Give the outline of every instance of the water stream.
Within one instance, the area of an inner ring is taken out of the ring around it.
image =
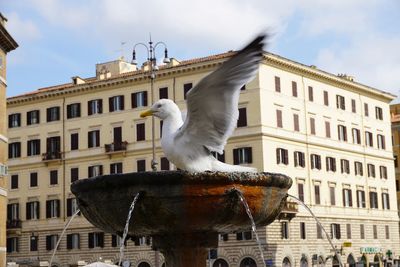
[[[140,193],[137,193],[133,200],[131,205],[129,211],[125,226],[121,242],[120,251],[119,264],[117,265],[121,266],[122,260],[124,256],[125,242],[126,237],[127,237],[130,220],[136,203],[140,195]]]
[[[341,267],[343,267],[343,266],[340,255],[338,253],[336,248],[333,244],[331,239],[329,236],[329,235],[318,219],[307,205],[302,201],[298,198],[292,195],[288,194],[287,195],[292,198],[298,203],[301,205],[310,213],[317,223],[321,228],[325,234],[327,238],[327,239],[335,253],[335,255]]]
[[[52,266],[53,259],[58,248],[63,236],[64,236],[65,232],[69,226],[70,224],[76,216],[80,211],[79,208],[71,217],[70,219],[65,226],[59,238],[58,239],[57,243],[53,251],[49,266]]]
[[[266,264],[264,255],[262,249],[261,242],[258,235],[255,223],[248,204],[240,190],[236,189],[235,191],[236,191],[239,197],[245,208],[247,214],[251,222],[251,227],[254,234],[256,238],[257,243],[259,248],[262,260],[264,265]]]

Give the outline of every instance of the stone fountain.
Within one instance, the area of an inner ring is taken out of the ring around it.
[[[130,236],[151,236],[153,249],[160,250],[164,255],[167,267],[206,267],[207,249],[218,247],[218,233],[226,233],[249,230],[250,226],[249,218],[239,198],[238,190],[242,193],[248,204],[257,226],[265,226],[274,221],[284,205],[292,180],[285,175],[269,173],[233,173],[213,172],[191,173],[183,171],[163,171],[161,172],[146,172],[106,175],[77,181],[71,185],[71,190],[77,198],[79,207],[85,217],[95,226],[107,232],[122,236],[128,211],[135,194],[141,193],[134,210],[128,232]]]

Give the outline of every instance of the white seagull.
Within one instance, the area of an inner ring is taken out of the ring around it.
[[[219,68],[204,78],[193,88],[187,94],[187,115],[184,122],[180,110],[172,100],[162,99],[154,103],[150,109],[141,113],[141,117],[153,115],[163,120],[161,144],[165,155],[177,168],[191,172],[215,171],[232,172],[256,172],[256,168],[228,164],[218,161],[210,152],[215,152],[222,154],[228,139],[232,134],[236,126],[239,113],[238,106],[240,88],[254,78],[258,70],[262,55],[266,35],[260,35],[244,48],[228,60]]]

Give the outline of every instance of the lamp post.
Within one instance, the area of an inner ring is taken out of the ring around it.
[[[136,54],[136,46],[140,45],[145,47],[147,51],[147,61],[149,65],[150,78],[151,84],[151,105],[155,104],[154,103],[154,81],[156,77],[155,73],[158,69],[156,58],[156,48],[160,45],[164,46],[164,58],[163,63],[168,63],[171,61],[168,57],[168,52],[166,44],[163,42],[158,42],[153,45],[150,35],[150,39],[147,45],[140,42],[135,44],[133,48],[131,65],[137,65]],[[151,167],[153,171],[157,171],[157,163],[155,155],[155,119],[152,115],[152,158]]]

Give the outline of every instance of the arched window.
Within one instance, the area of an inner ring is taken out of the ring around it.
[[[149,263],[145,262],[140,262],[142,263],[139,263],[138,267],[151,267]]]
[[[306,257],[304,256],[303,256],[300,261],[300,267],[308,267],[308,262]]]
[[[257,267],[257,265],[254,259],[250,258],[251,257],[247,257],[243,259],[240,264],[240,267]]]
[[[288,257],[286,257],[283,259],[282,266],[283,267],[291,267],[291,263]]]
[[[213,263],[213,267],[229,267],[228,263],[223,259],[218,259]]]

